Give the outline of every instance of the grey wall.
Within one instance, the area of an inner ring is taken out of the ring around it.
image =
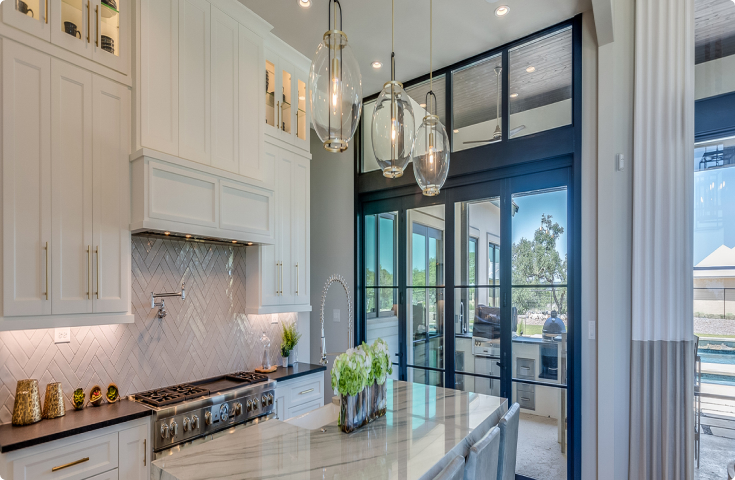
[[[632,172],[636,162],[632,157],[633,135],[634,51],[635,0],[613,0],[614,42],[600,47],[598,53],[598,160],[597,183],[597,307],[598,325],[597,392],[598,396],[597,425],[597,479],[628,478],[631,315],[631,260],[632,238]],[[615,171],[615,155],[619,153],[625,155],[626,165],[624,171]]]
[[[311,303],[313,310],[311,314],[311,363],[318,363],[320,356],[321,327],[320,318],[320,309],[323,287],[328,277],[334,274],[342,275],[347,281],[354,307],[354,153],[352,143],[347,151],[338,154],[326,152],[313,129],[311,135],[311,150],[312,154],[311,169]],[[325,338],[328,352],[344,352],[348,347],[348,320],[347,299],[340,284],[333,284],[329,290],[325,307]],[[328,374],[325,383],[325,402],[330,401],[333,393]],[[338,310],[339,322],[334,319],[334,310]],[[329,362],[329,370],[335,357],[331,356]]]

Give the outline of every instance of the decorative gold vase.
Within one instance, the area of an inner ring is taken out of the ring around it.
[[[17,385],[15,399],[12,417],[12,424],[19,426],[28,425],[36,423],[42,419],[41,413],[40,400],[38,381],[35,379],[28,379],[24,380],[18,380]]]
[[[65,415],[65,405],[62,384],[59,382],[47,384],[43,408],[42,417],[45,419],[51,419],[61,417]]]

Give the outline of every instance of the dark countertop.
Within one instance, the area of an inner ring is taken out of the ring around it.
[[[32,425],[24,426],[14,426],[10,424],[0,425],[0,453],[5,453],[67,437],[114,425],[151,415],[152,411],[148,408],[139,403],[125,399],[114,404],[105,403],[98,407],[89,406],[79,411],[67,408],[65,416],[59,418],[41,421]]]
[[[299,362],[295,362],[292,367],[281,367],[279,366],[275,372],[267,374],[270,380],[283,381],[314,373],[321,371],[325,371],[326,367],[322,365],[317,365]]]

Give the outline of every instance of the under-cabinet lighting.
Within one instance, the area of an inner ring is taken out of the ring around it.
[[[170,235],[170,232],[169,231],[165,231],[164,234],[166,235]]]

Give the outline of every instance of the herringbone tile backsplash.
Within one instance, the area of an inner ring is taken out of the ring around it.
[[[0,332],[0,423],[10,423],[17,380],[28,378],[38,379],[42,396],[48,383],[60,381],[67,399],[67,408],[71,408],[70,399],[75,388],[82,387],[87,392],[96,383],[104,389],[111,382],[117,383],[123,395],[246,369],[251,370],[261,364],[260,336],[264,330],[271,340],[271,362],[280,362],[280,321],[297,321],[297,314],[261,315],[245,315],[245,248],[138,237],[132,237],[132,311],[135,315],[135,324],[71,328],[71,343],[54,344],[54,329]],[[173,297],[165,302],[169,315],[161,321],[150,307],[150,292],[178,291],[182,282],[186,284],[186,301]]]

